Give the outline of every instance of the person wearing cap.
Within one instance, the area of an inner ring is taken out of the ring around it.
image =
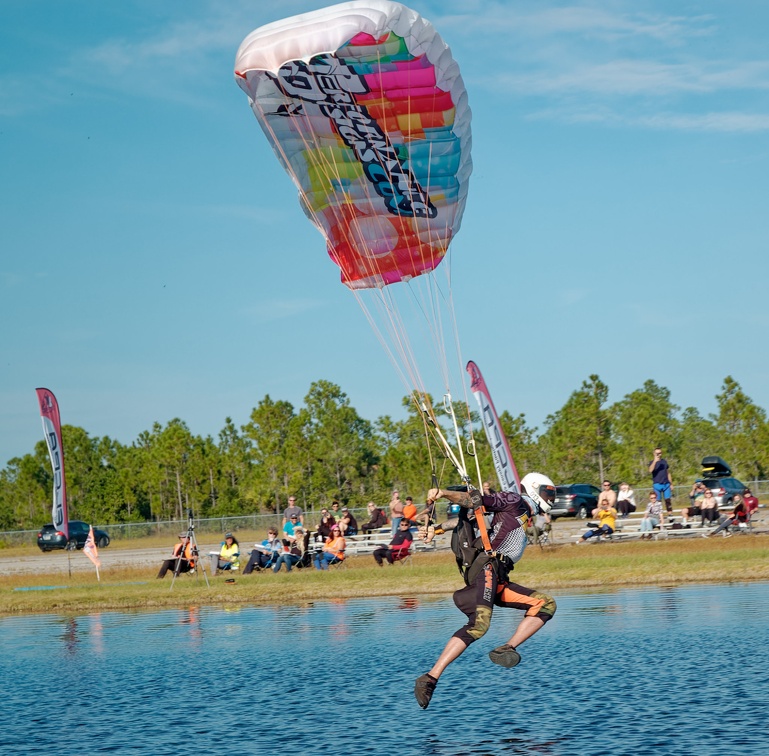
[[[303,527],[298,514],[293,513],[289,516],[288,521],[284,522],[283,529],[283,539],[293,539],[295,528],[299,527]]]
[[[240,554],[239,547],[239,543],[232,533],[226,533],[217,556],[212,554],[211,563],[211,569],[212,575],[216,575],[217,570],[223,570],[237,571],[239,568],[239,558]]]
[[[194,570],[195,563],[189,536],[189,532],[179,533],[179,542],[175,545],[171,558],[164,560],[157,576],[158,579],[162,579],[170,568],[177,574],[185,572],[189,572]]]
[[[362,533],[365,533],[385,527],[387,524],[387,518],[383,509],[377,507],[375,503],[372,501],[367,504],[367,508],[370,520],[361,526]]]
[[[403,518],[413,521],[417,515],[417,508],[413,501],[413,497],[407,495],[403,509]]]
[[[296,515],[297,522],[304,527],[303,518],[303,511],[296,503],[296,496],[290,495],[288,501],[288,506],[284,511],[282,525],[284,526],[292,519],[292,515]]]
[[[341,511],[341,517],[339,523],[340,529],[343,536],[352,536],[357,534],[358,530],[358,525],[356,519],[348,507],[344,506]]]
[[[398,532],[393,537],[389,546],[381,546],[374,550],[373,556],[378,566],[382,567],[385,559],[391,565],[396,561],[404,558],[409,554],[413,541],[413,536],[410,530],[412,524],[411,520],[404,517],[400,520]]]
[[[272,567],[273,572],[276,573],[280,571],[281,565],[285,564],[287,572],[291,572],[293,566],[300,562],[305,549],[305,536],[304,529],[300,526],[296,526],[292,538],[284,540],[284,550],[280,552]]]

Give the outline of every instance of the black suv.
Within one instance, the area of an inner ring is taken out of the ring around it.
[[[57,531],[53,524],[48,524],[42,527],[37,538],[37,544],[41,551],[46,552],[55,549],[82,549],[89,534],[90,525],[81,521],[69,521],[69,539],[67,539],[62,531]],[[97,547],[103,548],[109,545],[111,537],[104,531],[94,527],[94,537]]]
[[[712,490],[718,507],[727,507],[732,505],[734,495],[743,493],[745,488],[744,484],[732,476],[732,471],[728,464],[721,458],[717,456],[704,457],[701,463],[702,469],[702,481],[706,487]]]
[[[549,514],[553,519],[563,516],[573,516],[581,519],[585,519],[592,516],[592,512],[598,505],[598,499],[601,489],[591,484],[572,484],[568,485],[556,486],[556,497]]]

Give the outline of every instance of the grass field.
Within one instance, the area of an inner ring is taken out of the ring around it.
[[[370,555],[348,558],[345,567],[322,572],[295,569],[291,574],[264,572],[246,576],[235,573],[235,583],[226,583],[227,574],[212,577],[208,588],[201,576],[180,575],[171,591],[171,575],[162,581],[155,579],[157,566],[103,570],[99,583],[93,571],[75,573],[71,576],[48,573],[4,575],[0,578],[0,616],[30,613],[79,613],[99,611],[261,604],[305,603],[326,599],[341,599],[392,595],[449,594],[462,585],[451,552],[416,554],[410,565],[378,568]],[[541,550],[531,546],[512,576],[518,583],[548,591],[563,592],[576,589],[600,590],[631,586],[769,580],[769,537],[761,535],[645,542],[603,543],[582,546],[562,545]]]

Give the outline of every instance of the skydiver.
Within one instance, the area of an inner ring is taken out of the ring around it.
[[[449,664],[459,657],[471,643],[480,638],[489,630],[494,605],[524,610],[525,614],[509,641],[488,653],[492,662],[507,668],[516,667],[521,658],[516,648],[543,627],[554,615],[557,605],[552,597],[509,581],[509,574],[520,559],[527,543],[526,526],[528,519],[539,512],[547,514],[555,497],[555,487],[550,479],[540,473],[529,473],[520,483],[525,496],[510,492],[498,492],[483,496],[477,491],[445,491],[438,488],[431,489],[428,494],[428,501],[444,498],[462,507],[458,517],[441,524],[435,530],[436,534],[452,529],[452,547],[466,585],[453,594],[454,603],[468,618],[468,622],[451,637],[432,668],[416,680],[414,691],[419,706],[426,710],[441,675]],[[487,530],[474,521],[472,509],[481,502],[492,518]],[[431,536],[425,528],[420,528],[417,535],[427,542]]]

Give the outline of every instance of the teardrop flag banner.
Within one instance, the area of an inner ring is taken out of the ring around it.
[[[53,524],[57,530],[62,532],[69,540],[67,503],[60,415],[58,403],[54,395],[50,390],[39,387],[36,391],[39,403],[45,439],[47,444],[53,472],[53,497],[52,518]]]

